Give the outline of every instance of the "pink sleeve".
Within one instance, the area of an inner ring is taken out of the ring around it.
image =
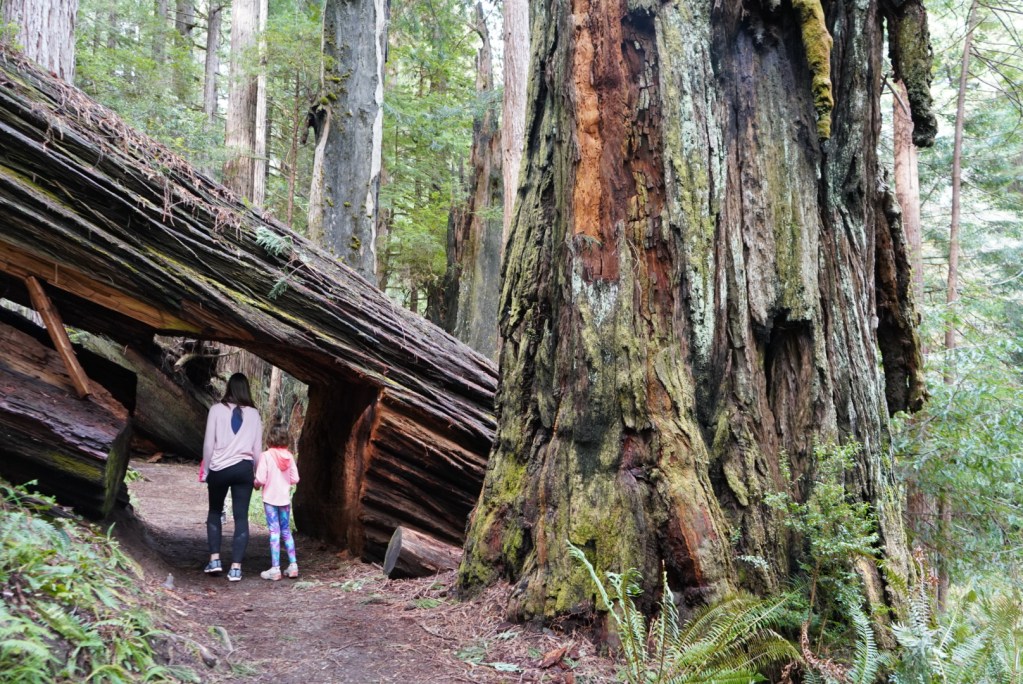
[[[293,457],[290,463],[288,474],[289,483],[293,485],[299,483],[299,475],[296,462]]]
[[[261,486],[265,485],[267,477],[266,466],[268,459],[269,461],[268,454],[264,453],[257,458],[258,462],[256,468],[254,480],[256,485]]]

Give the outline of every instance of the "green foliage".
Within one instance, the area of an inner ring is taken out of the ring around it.
[[[921,583],[912,596],[907,620],[894,626],[893,630],[900,646],[900,657],[890,679],[895,684],[996,684],[1020,681],[1023,676],[1023,608],[1018,591],[983,596],[971,589],[964,592],[950,609],[936,620],[925,585]]]
[[[918,525],[915,543],[942,552],[954,577],[966,579],[978,571],[1016,574],[1023,559],[1023,550],[1016,541],[1023,532],[1023,460],[1023,384],[1017,359],[1023,348],[1016,340],[995,337],[962,345],[948,360],[952,365],[932,368],[931,399],[922,413],[899,423],[893,440],[902,476],[914,482],[917,489],[934,499],[944,495],[956,524],[943,529],[933,525]],[[950,383],[943,382],[945,373],[954,380]]]
[[[391,5],[387,75],[385,80],[383,160],[385,171],[380,191],[381,214],[386,223],[386,243],[380,246],[382,269],[388,274],[392,295],[436,287],[447,268],[447,226],[451,209],[465,200],[464,168],[471,142],[473,119],[483,99],[494,105],[493,93],[481,96],[476,93],[474,78],[477,37],[470,25],[472,4],[463,0],[422,3],[399,0]]]
[[[202,67],[193,54],[192,46],[180,41],[169,20],[159,21],[153,11],[154,3],[141,3],[134,0],[81,0],[76,31],[76,86],[114,110],[129,123],[155,138],[199,167],[209,170],[219,168],[224,159],[223,134],[219,127],[210,127],[203,113],[201,103]]]
[[[0,483],[0,591],[4,597],[0,607],[0,672],[5,680],[25,683],[63,681],[126,682],[142,681],[200,681],[194,672],[184,667],[162,665],[158,652],[169,635],[158,628],[143,605],[139,588],[140,571],[109,536],[104,536],[74,520],[47,517],[46,511],[55,504],[51,500],[34,497],[28,504],[23,490]]]
[[[745,683],[764,680],[757,670],[769,664],[799,659],[794,647],[774,631],[790,598],[787,594],[767,601],[747,595],[734,595],[699,612],[684,624],[680,624],[678,612],[664,574],[660,612],[648,628],[646,619],[632,601],[640,592],[640,575],[634,568],[622,573],[607,572],[605,585],[581,549],[569,543],[569,552],[588,572],[619,636],[624,664],[621,673],[629,683],[716,684]]]
[[[872,684],[876,681],[879,671],[891,661],[887,655],[879,651],[870,621],[860,608],[853,606],[850,610],[848,616],[855,629],[855,642],[849,666],[841,666],[830,660],[808,659],[808,667],[805,679],[806,684]]]
[[[876,518],[868,503],[855,500],[847,494],[844,484],[845,473],[854,467],[861,445],[851,442],[844,445],[818,443],[814,445],[815,467],[807,501],[799,504],[789,493],[775,493],[764,498],[768,505],[787,514],[785,525],[798,533],[807,546],[799,564],[812,583],[811,594],[822,593],[826,606],[857,606],[860,601],[860,580],[853,568],[855,560],[861,557],[876,559],[878,538]],[[838,608],[839,614],[845,613],[845,608]]]

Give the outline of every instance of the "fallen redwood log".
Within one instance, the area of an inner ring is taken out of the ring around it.
[[[485,463],[494,434],[493,399],[497,384],[496,365],[417,315],[399,308],[374,286],[327,253],[193,169],[167,149],[130,128],[115,115],[74,89],[0,48],[0,276],[19,303],[20,279],[37,277],[68,324],[110,337],[121,344],[146,343],[154,333],[216,341],[249,350],[309,385],[309,407],[298,449],[302,479],[294,499],[297,524],[307,532],[343,544],[367,560],[379,560],[396,525],[425,529],[442,540],[460,543],[469,511],[481,490]]]
[[[16,484],[36,479],[38,489],[74,507],[83,514],[99,518],[109,513],[118,502],[127,503],[127,495],[123,482],[128,463],[131,428],[128,411],[97,383],[91,383],[91,395],[80,400],[63,361],[56,352],[32,336],[0,321],[0,476]]]
[[[398,527],[394,531],[387,548],[384,560],[383,569],[385,575],[392,579],[422,577],[457,568],[462,556],[461,548],[440,541],[426,534],[404,527]]]
[[[134,346],[116,344],[108,339],[93,335],[82,335],[81,342],[86,349],[134,373],[137,379],[136,402],[133,417],[137,450],[140,444],[151,443],[153,448],[197,461],[201,460],[206,418],[211,398],[204,399],[175,381],[171,376]],[[94,381],[103,381],[94,377]]]

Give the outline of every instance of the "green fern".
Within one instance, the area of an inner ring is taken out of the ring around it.
[[[606,572],[606,586],[582,551],[569,543],[569,552],[588,572],[602,601],[609,609],[609,614],[622,645],[622,674],[627,682],[638,684],[745,684],[764,680],[757,670],[768,664],[799,659],[793,646],[774,631],[790,598],[787,594],[769,601],[746,595],[735,595],[704,609],[683,625],[679,624],[678,613],[664,574],[659,614],[648,627],[646,619],[636,607],[633,598],[640,593],[640,574],[635,568],[622,573]]]
[[[292,251],[293,245],[291,238],[286,236],[279,235],[265,227],[260,226],[256,230],[255,239],[256,243],[268,253],[274,256],[281,257],[286,255]]]

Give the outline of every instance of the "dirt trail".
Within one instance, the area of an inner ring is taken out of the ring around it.
[[[141,525],[122,525],[121,544],[141,562],[152,588],[179,619],[183,637],[216,647],[217,665],[200,673],[209,682],[271,682],[287,684],[415,682],[598,682],[615,680],[610,662],[595,656],[590,642],[547,630],[537,632],[501,621],[507,588],[496,588],[471,602],[458,602],[447,596],[455,576],[451,573],[423,580],[388,581],[377,566],[353,561],[318,542],[298,534],[296,540],[301,577],[297,580],[265,581],[258,574],[269,566],[269,544],[265,521],[250,524],[250,542],[243,566],[244,580],[236,583],[202,574],[205,550],[206,486],[197,482],[195,465],[133,463],[143,477],[129,485],[133,507]],[[541,668],[543,656],[565,646],[568,650],[560,664]],[[229,518],[224,530],[223,559],[228,563],[233,522]],[[169,573],[173,576],[173,590],[162,587]]]

